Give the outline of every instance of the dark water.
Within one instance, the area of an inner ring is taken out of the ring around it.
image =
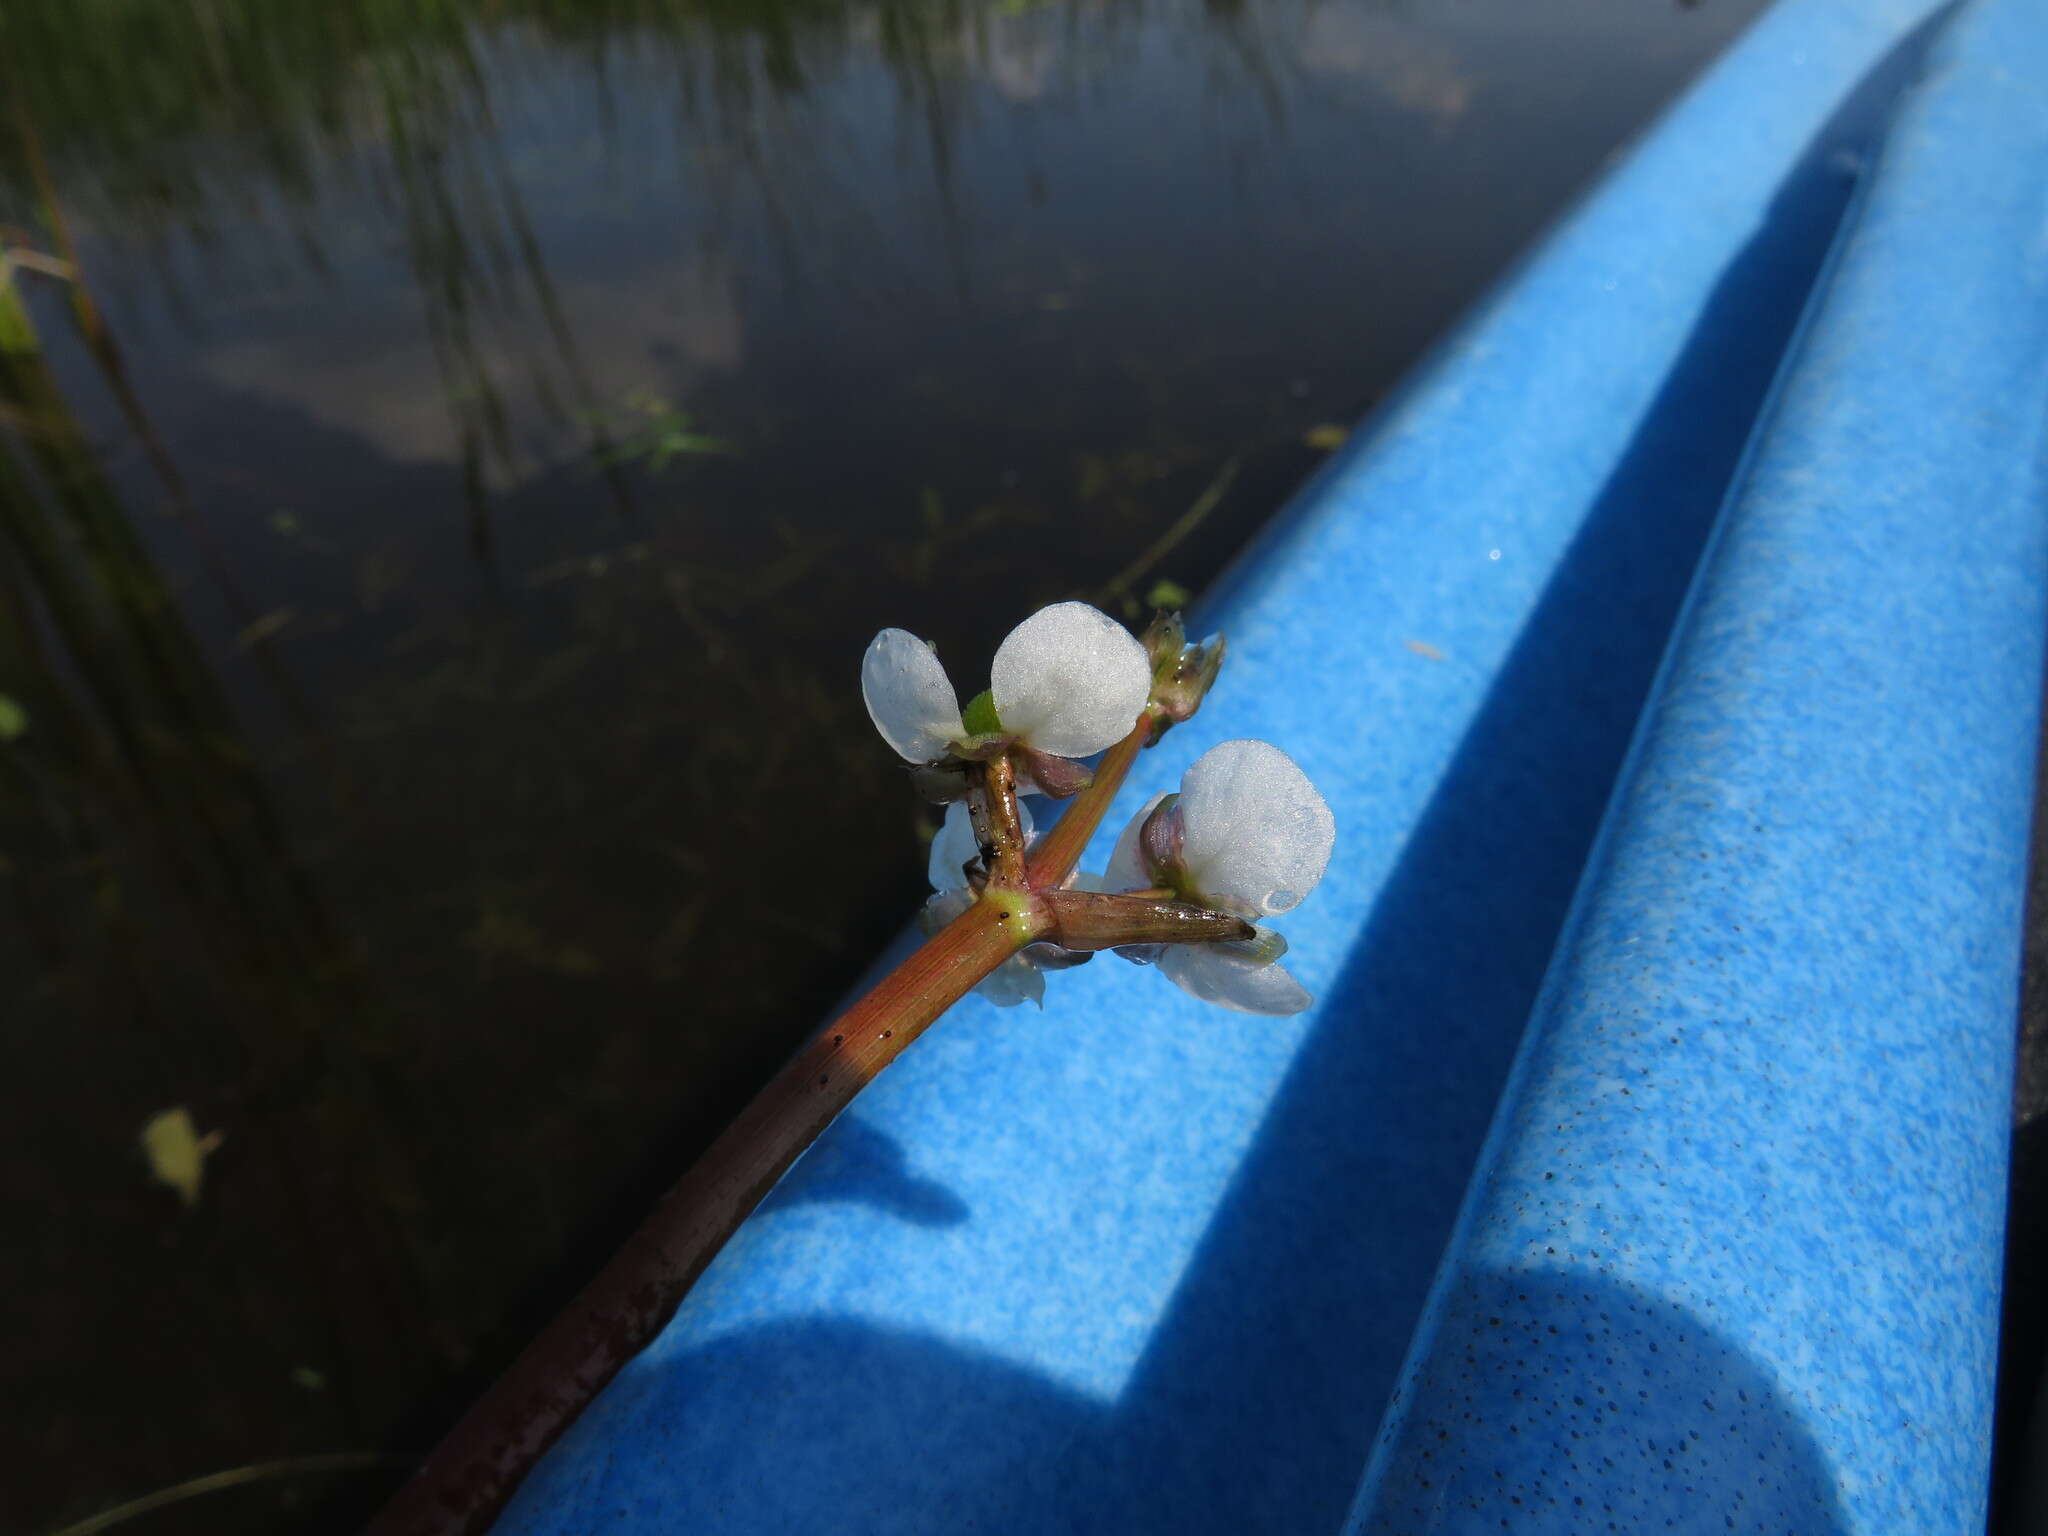
[[[1758,8],[1758,0],[1124,0],[465,0],[11,0],[0,17],[0,240],[46,258],[14,276],[34,338],[0,321],[0,687],[0,1011],[9,1066],[0,1134],[2,1530],[47,1531],[205,1473],[257,1471],[119,1527],[152,1531],[346,1530],[399,1473],[292,1459],[419,1450],[829,1006],[920,895],[919,811],[865,720],[854,678],[866,637],[891,622],[937,637],[964,676],[1024,611],[1075,593],[1132,613],[1160,585],[1198,591],[1319,459],[1317,428],[1352,423],[1633,131]],[[151,1175],[143,1126],[182,1106],[166,1142],[219,1132],[191,1203]]]

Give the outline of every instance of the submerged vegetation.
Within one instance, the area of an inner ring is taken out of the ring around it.
[[[37,197],[12,229],[0,381],[0,860],[9,918],[0,957],[30,1042],[16,1063],[50,1098],[11,1125],[32,1178],[31,1265],[65,1266],[60,1209],[81,1179],[125,1202],[93,1239],[106,1258],[53,1293],[20,1276],[30,1316],[84,1291],[98,1334],[32,1324],[11,1357],[20,1391],[59,1410],[27,1430],[57,1515],[84,1515],[157,1487],[240,1497],[258,1527],[302,1497],[345,1526],[403,1466],[389,1455],[424,1402],[453,1407],[539,1277],[561,1268],[648,1147],[690,1149],[813,1020],[898,918],[887,902],[825,896],[804,920],[808,957],[793,966],[775,919],[736,935],[715,914],[756,904],[728,869],[742,845],[790,860],[799,833],[776,808],[801,793],[850,826],[878,869],[913,813],[863,823],[893,777],[874,763],[851,764],[821,793],[798,741],[854,738],[860,708],[797,657],[823,653],[840,613],[799,600],[850,535],[769,514],[733,540],[729,484],[675,506],[675,462],[728,460],[732,445],[648,390],[599,406],[565,322],[552,357],[590,474],[519,465],[499,387],[469,322],[470,290],[503,295],[431,222],[438,194],[398,205],[461,455],[453,482],[425,493],[461,506],[461,551],[505,605],[446,602],[461,579],[411,531],[365,524],[304,493],[235,488],[151,412],[118,340]],[[885,579],[919,586],[1042,516],[1016,494],[977,504],[954,526],[922,488],[900,533],[866,542]],[[196,1478],[184,1442],[113,1429],[121,1455],[67,1442],[64,1424],[163,1421],[182,1412],[231,1428],[201,1465],[276,1465],[275,1478]],[[595,526],[544,536],[510,566],[495,524],[580,502],[602,510]],[[1152,461],[1082,473],[1139,528]],[[767,669],[735,669],[766,627],[776,638]],[[534,245],[526,294],[539,309],[549,282]],[[764,1031],[758,976],[780,977]],[[566,1078],[585,1087],[567,1102],[537,1088]],[[419,501],[418,473],[397,472],[399,495]],[[540,1149],[538,1165],[508,1163],[514,1144]],[[789,726],[762,744],[763,713]]]

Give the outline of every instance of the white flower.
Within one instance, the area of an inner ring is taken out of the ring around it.
[[[1288,755],[1262,741],[1240,739],[1219,744],[1191,765],[1171,806],[1162,794],[1140,811],[1120,837],[1104,883],[1111,892],[1165,887],[1184,899],[1252,921],[1293,910],[1321,880],[1329,860],[1336,828],[1328,805]],[[1252,942],[1168,945],[1158,952],[1158,967],[1175,983],[1198,998],[1243,1012],[1281,1016],[1301,1012],[1314,1000],[1274,959],[1285,947],[1279,935],[1260,925]],[[1144,827],[1156,810],[1162,818],[1148,839]]]
[[[1043,608],[1012,630],[997,651],[991,669],[991,700],[999,730],[1034,750],[1065,758],[1084,757],[1110,746],[1131,730],[1150,693],[1152,666],[1143,645],[1117,622],[1088,604],[1070,601]],[[952,745],[971,736],[954,689],[931,646],[905,631],[891,628],[876,635],[862,664],[862,692],[874,724],[891,747],[911,763],[931,763],[948,756]]]
[[[969,887],[964,867],[981,855],[967,803],[955,801],[949,806],[943,823],[932,842],[927,874],[937,893],[929,899],[921,915],[921,926],[931,935],[966,911],[977,898]],[[994,1005],[1008,1008],[1028,999],[1041,1007],[1045,986],[1041,969],[1022,953],[1010,956],[974,989]],[[1036,834],[1028,807],[1020,802],[1018,807],[1020,824],[1027,846]]]
[[[967,803],[957,800],[949,805],[941,827],[932,840],[928,865],[928,879],[937,892],[968,888],[964,867],[980,857],[981,851]],[[1036,835],[1034,819],[1026,802],[1020,798],[1017,805],[1021,833],[1027,848]]]

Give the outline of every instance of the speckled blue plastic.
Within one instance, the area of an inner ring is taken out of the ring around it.
[[[499,1532],[1306,1532],[1342,1526],[1680,603],[1932,11],[1922,0],[1788,0],[1762,20],[1470,321],[1248,555],[1201,617],[1229,631],[1232,658],[1211,704],[1138,765],[1133,805],[1219,739],[1261,735],[1293,752],[1331,800],[1340,833],[1329,878],[1282,926],[1295,944],[1287,962],[1321,1001],[1307,1016],[1279,1022],[1210,1010],[1112,957],[1052,979],[1045,1013],[961,1004],[857,1103],[742,1230],[656,1343],[632,1363],[527,1481]],[[1918,743],[1953,753],[1991,720],[2000,744],[2023,734],[2013,636],[1930,632],[1969,708]],[[1728,1093],[1695,1156],[1710,1162],[1756,1142],[1746,1122],[1762,1085]],[[1867,977],[1875,999],[1948,953],[1924,931]],[[1834,699],[1836,674],[1820,655],[1776,657],[1790,699]],[[1774,1188],[1740,1181],[1739,1222],[1766,1222]],[[2003,523],[1980,534],[2018,565],[2028,555]],[[1930,620],[1917,599],[1899,612],[1902,641]],[[1382,1490],[1407,1477],[1399,1451],[1382,1465]],[[1937,798],[1928,820],[1948,826],[1965,808]],[[1974,927],[1962,952],[1997,969]],[[1885,905],[1887,943],[1912,920]],[[1901,1220],[1931,1220],[1901,1191]],[[1989,460],[2016,474],[2013,444]]]
[[[1984,1528],[2021,912],[2048,552],[2048,11],[2030,0],[1979,0],[1935,46],[1925,82],[1908,96],[1704,570],[1520,1061],[1361,1500],[1357,1533],[1748,1531],[1935,1536]]]

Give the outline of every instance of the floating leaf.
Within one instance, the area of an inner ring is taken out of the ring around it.
[[[156,1114],[146,1121],[140,1134],[140,1143],[154,1178],[176,1191],[187,1208],[195,1207],[200,1197],[205,1159],[220,1146],[223,1137],[219,1130],[199,1135],[187,1106],[179,1105]]]
[[[1313,449],[1326,452],[1333,451],[1342,446],[1350,435],[1348,429],[1341,425],[1326,423],[1310,428],[1303,436],[1304,444]]]

